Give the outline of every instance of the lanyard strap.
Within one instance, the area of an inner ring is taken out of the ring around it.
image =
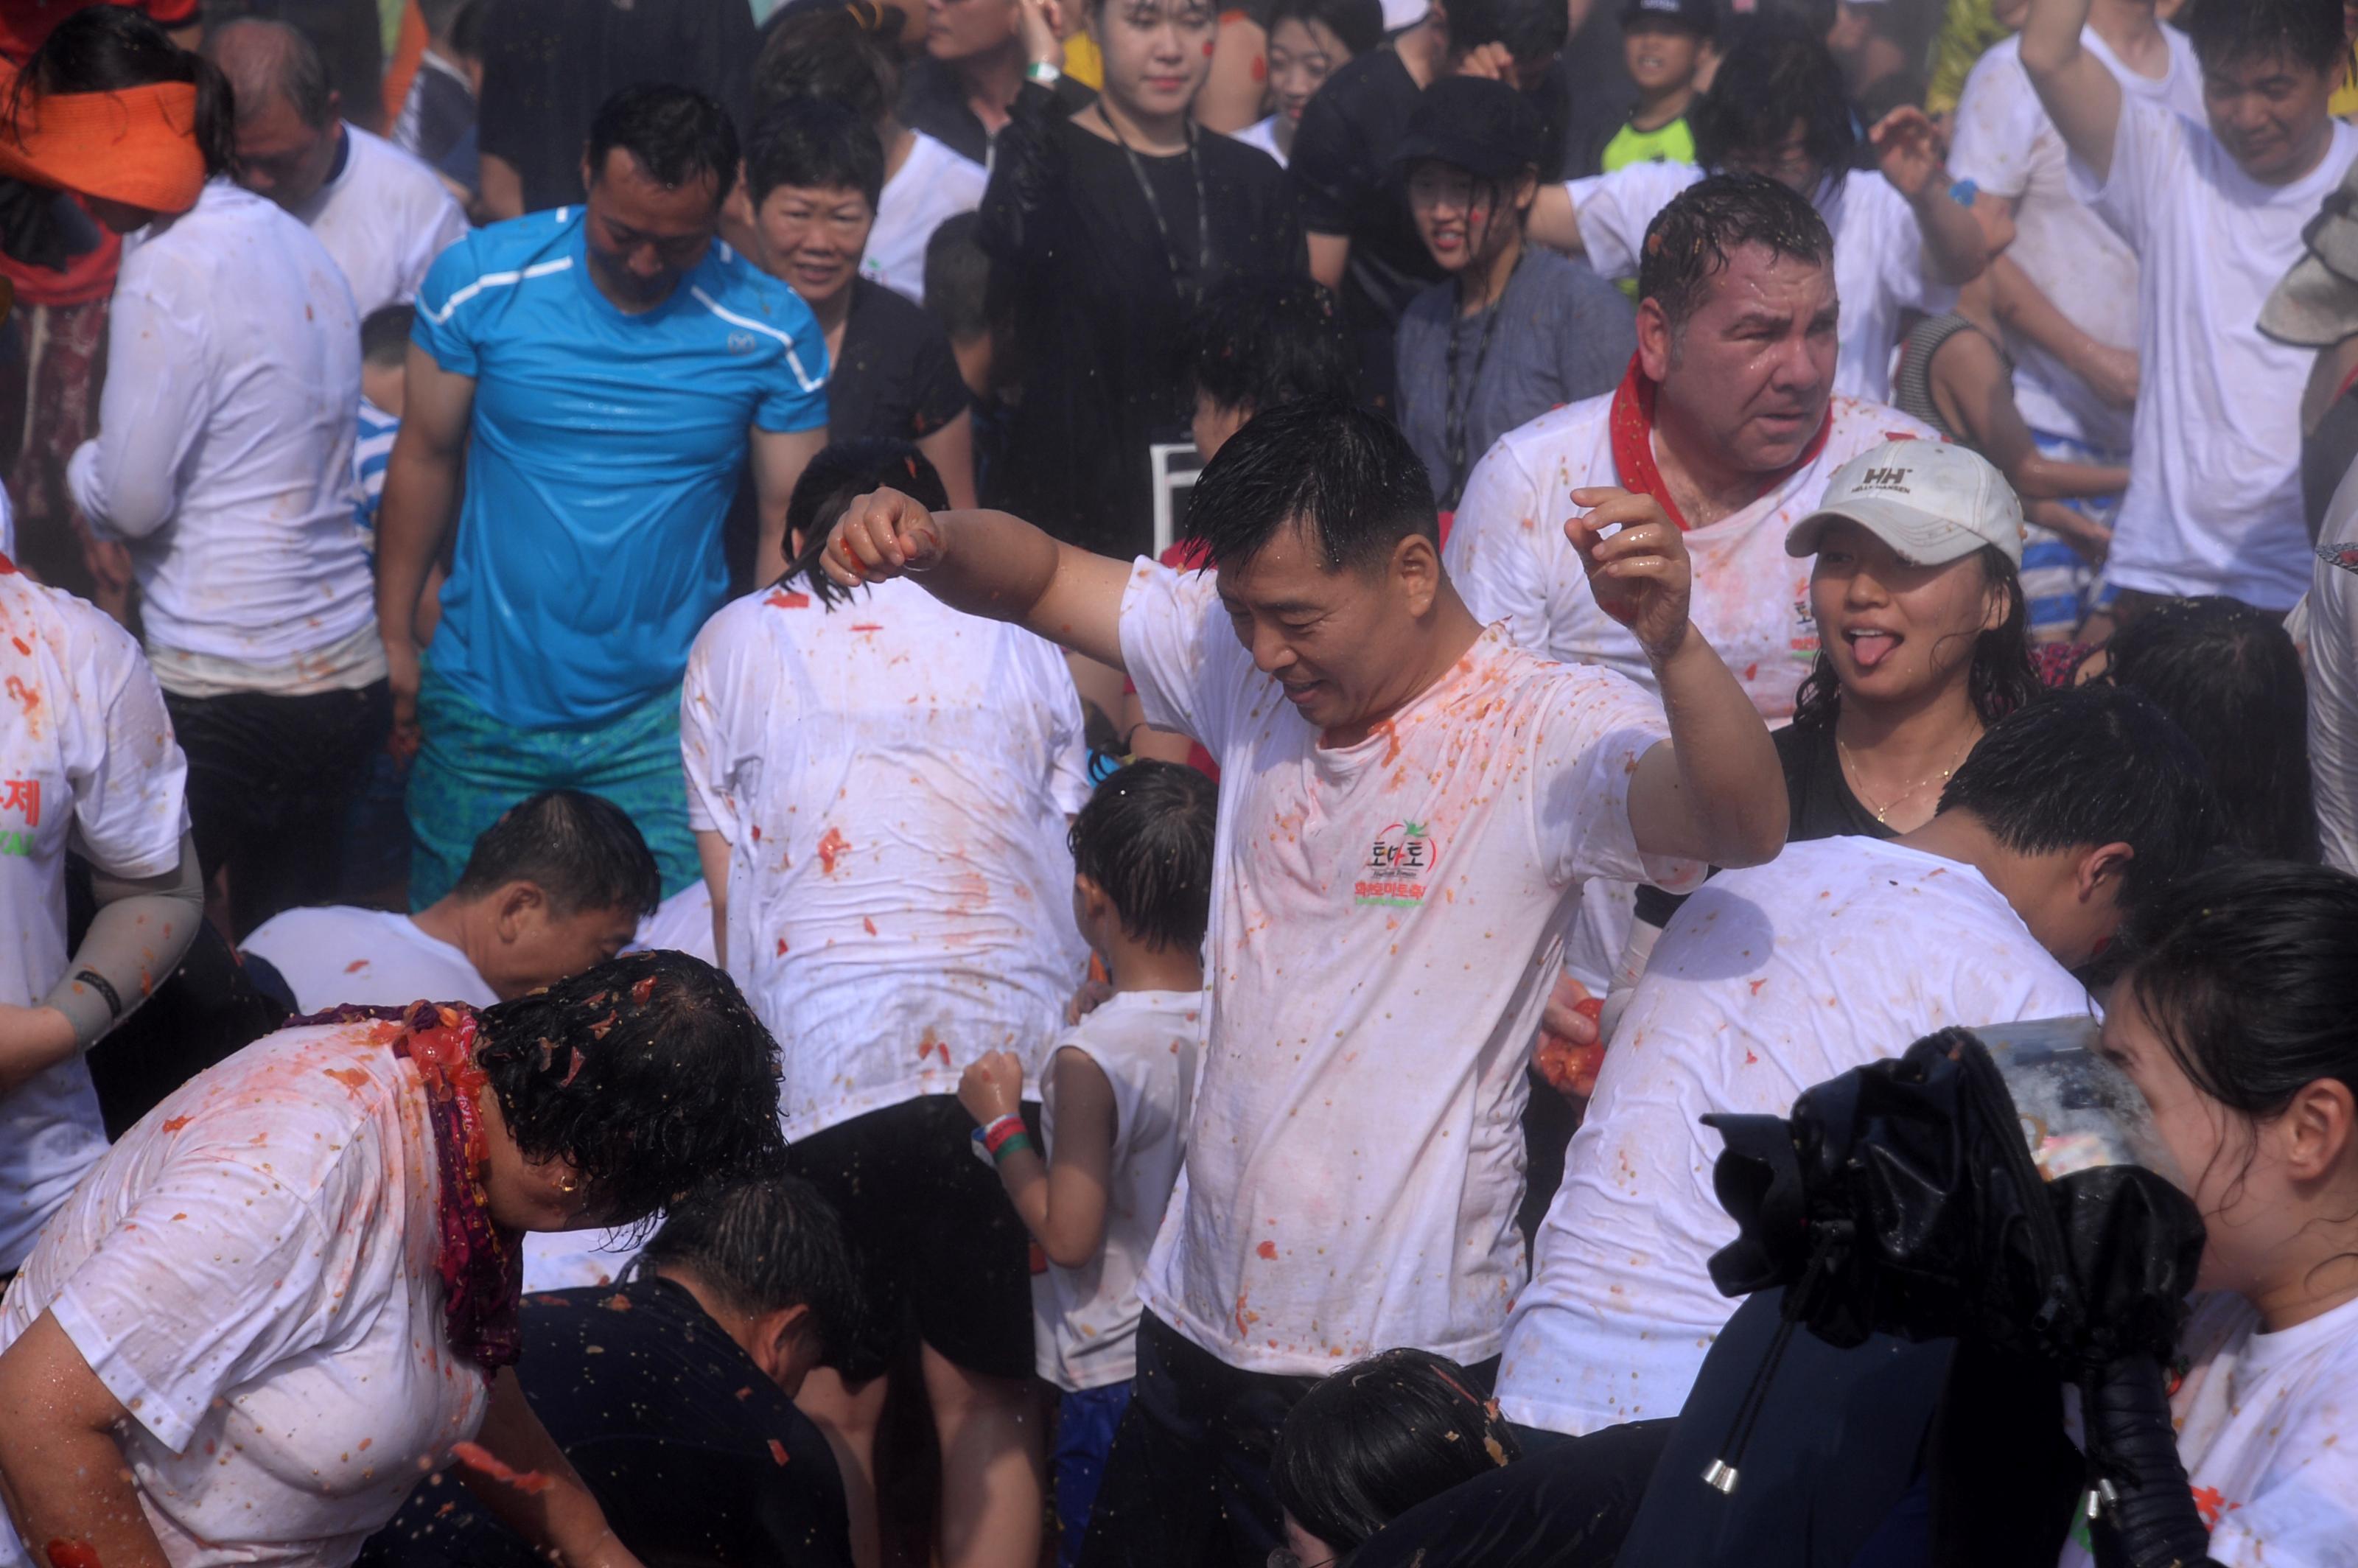
[[[1524,256],[1520,252],[1498,297],[1487,310],[1474,363],[1462,401],[1459,395],[1460,319],[1453,317],[1446,349],[1446,385],[1444,400],[1444,448],[1450,469],[1449,484],[1440,504],[1444,511],[1457,506],[1471,470],[1466,448],[1466,425],[1505,300]]]
[[[1139,155],[1128,142],[1101,103],[1097,106],[1100,118],[1121,148],[1146,204],[1160,238],[1174,286],[1185,293],[1181,273],[1182,262],[1157,195]],[[1208,227],[1208,210],[1193,123],[1184,123],[1188,164],[1195,195],[1198,260],[1195,276],[1197,287],[1208,277],[1212,263]]]

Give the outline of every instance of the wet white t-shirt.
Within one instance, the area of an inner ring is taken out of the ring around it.
[[[500,1000],[460,949],[427,934],[407,914],[349,906],[293,908],[273,917],[246,936],[242,950],[268,962],[289,985],[298,1011],[313,1014],[339,1005],[402,1006],[419,1000],[490,1007]]]
[[[1116,1103],[1116,1130],[1108,1194],[1104,1248],[1098,1258],[1079,1270],[1050,1265],[1032,1278],[1037,1371],[1060,1390],[1077,1392],[1130,1379],[1135,1371],[1135,1340],[1141,1312],[1137,1283],[1163,1221],[1180,1171],[1193,1093],[1209,1019],[1209,998],[1202,992],[1140,991],[1115,994],[1056,1043],[1056,1049],[1084,1053],[1106,1074]],[[1044,1130],[1051,1161],[1055,1158],[1056,1114],[1053,1051],[1041,1080]]]
[[[681,706],[690,821],[729,842],[728,971],[785,1048],[781,1107],[793,1140],[921,1095],[954,1093],[965,1067],[988,1051],[1013,1050],[1032,1066],[1064,1027],[1064,1008],[1085,972],[1086,951],[1073,921],[1068,818],[1088,797],[1079,700],[1061,653],[1028,632],[949,611],[915,584],[897,581],[858,591],[832,610],[799,589],[775,589],[740,599],[708,621],[691,651]]]
[[[1478,620],[1502,623],[1514,643],[1564,663],[1601,664],[1651,691],[1655,676],[1633,633],[1600,609],[1563,524],[1585,511],[1569,499],[1574,490],[1624,485],[1612,451],[1612,394],[1556,409],[1503,436],[1476,466],[1443,554],[1452,579]],[[1787,556],[1784,540],[1791,526],[1818,507],[1832,476],[1854,457],[1890,439],[1939,439],[1931,428],[1888,406],[1836,395],[1831,402],[1827,437],[1820,451],[1747,507],[1683,535],[1693,565],[1692,622],[1729,665],[1764,719],[1790,718],[1798,687],[1816,657],[1819,641],[1808,598],[1812,560]]]
[[[1722,1140],[1698,1119],[1714,1112],[1784,1115],[1802,1090],[1906,1048],[1938,1029],[2086,1013],[2087,991],[2040,946],[2006,900],[1973,868],[1887,841],[1844,837],[1789,845],[1776,862],[1717,876],[1689,900],[1663,934],[1614,1034],[1585,1118],[1568,1152],[1564,1179],[1538,1236],[1534,1276],[1514,1307],[1497,1388],[1502,1411],[1516,1422],[1575,1434],[1626,1422],[1677,1416],[1716,1335],[1738,1305],[1712,1286],[1706,1261],[1738,1233],[1712,1188]]]
[[[6,913],[5,940],[0,940],[0,1004],[36,1006],[65,978],[70,960],[64,871],[70,847],[119,877],[162,876],[177,867],[184,827],[186,765],[154,677],[134,640],[105,614],[79,598],[38,585],[0,556],[0,905]],[[0,1100],[0,1273],[20,1266],[42,1225],[107,1149],[104,1126],[85,1061],[79,1055],[43,1071]]]
[[[1234,134],[1235,140],[1267,152],[1283,168],[1288,163],[1288,157],[1276,139],[1277,116],[1271,115],[1249,125]]]
[[[925,133],[916,131],[909,157],[881,189],[875,220],[861,263],[862,275],[920,304],[924,302],[925,256],[933,233],[946,218],[979,209],[988,180],[988,169]]]
[[[2170,1400],[2179,1445],[2198,1509],[2212,1531],[2207,1556],[2224,1568],[2358,1568],[2358,1299],[2275,1334],[2261,1332],[2257,1312],[2241,1296],[2223,1293],[2200,1298],[2180,1342],[2186,1369]],[[2062,1553],[2061,1568],[2089,1568],[2090,1553],[2076,1542]]]
[[[2328,864],[2358,875],[2358,479],[2346,475],[2330,503],[2311,565],[2311,586],[2294,634],[2303,648],[2308,678],[2309,752],[2320,838]]]
[[[341,127],[349,146],[342,169],[296,213],[342,269],[361,320],[384,306],[411,303],[433,262],[446,247],[470,232],[466,215],[434,169],[392,143],[348,123]]]
[[[1902,313],[1910,310],[1937,315],[1953,307],[1957,290],[1929,276],[1919,220],[1908,201],[1877,172],[1856,171],[1823,184],[1814,200],[1834,241],[1833,270],[1841,308],[1841,332],[1833,386],[1838,393],[1879,404],[1889,399],[1891,361],[1899,343]],[[1708,173],[1691,163],[1645,162],[1567,183],[1584,245],[1594,269],[1609,279],[1636,278],[1647,227],[1677,195]]]
[[[2005,254],[2067,319],[2102,344],[2130,350],[2138,345],[2138,285],[2136,255],[2087,205],[2069,180],[2067,149],[2019,60],[2019,34],[1994,45],[1968,76],[1957,107],[1949,166],[1954,177],[2013,202],[2016,236]],[[2023,334],[2008,331],[2006,348],[2016,362],[2013,390],[2023,418],[2035,429],[2086,442],[2104,451],[2125,455],[2132,439],[2132,412],[2105,402],[2061,361]],[[2125,92],[2199,122],[2203,118],[2201,67],[2184,33],[2164,26],[2169,69],[2157,80],[2126,69],[2092,27],[2082,29],[2082,47],[2110,70]]]
[[[133,1417],[117,1436],[149,1522],[174,1568],[347,1563],[423,1477],[480,1428],[488,1395],[481,1371],[449,1346],[438,1257],[438,1174],[427,1099],[415,1068],[391,1051],[392,1024],[364,1023],[285,1031],[255,1044],[185,1085],[124,1136],[59,1213],[0,1306],[0,1349],[49,1310],[92,1370]],[[0,1523],[0,1565],[31,1563],[5,1523]]]
[[[1639,854],[1628,820],[1628,786],[1644,753],[1668,735],[1659,704],[1610,671],[1554,665],[1513,648],[1493,626],[1443,678],[1357,745],[1327,748],[1238,642],[1209,575],[1182,574],[1141,559],[1126,591],[1119,633],[1147,721],[1201,741],[1222,767],[1207,955],[1213,1016],[1179,1189],[1141,1282],[1143,1303],[1176,1331],[1232,1366],[1258,1372],[1314,1375],[1390,1346],[1415,1346],[1471,1364],[1496,1353],[1509,1304],[1525,1277],[1523,1240],[1513,1221],[1522,1191],[1525,1065],[1541,1008],[1560,968],[1563,920],[1585,877],[1691,883],[1700,867]]]
[[[2266,610],[2288,611],[2309,586],[2310,558],[2299,477],[2301,433],[2297,414],[2316,352],[2270,341],[2255,326],[2264,301],[2306,252],[2301,234],[2358,154],[2358,130],[2335,121],[2327,154],[2309,174],[2288,187],[2263,186],[2244,173],[2207,127],[2125,94],[2108,178],[2100,190],[2077,158],[2070,164],[2076,189],[2139,256],[2141,373],[2129,482],[2104,572],[2115,586],[2159,595],[2231,595]]]

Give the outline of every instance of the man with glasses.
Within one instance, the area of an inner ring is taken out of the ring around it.
[[[394,687],[397,740],[423,741],[407,797],[414,838],[411,908],[424,908],[451,890],[474,840],[521,795],[566,786],[605,796],[632,815],[656,857],[667,895],[699,877],[679,757],[678,694],[690,642],[730,590],[721,525],[749,460],[760,518],[755,571],[764,582],[782,574],[785,506],[804,465],[826,440],[827,352],[811,312],[791,290],[713,239],[720,207],[739,172],[738,137],[719,103],[687,88],[640,86],[614,94],[592,123],[584,173],[588,201],[482,229],[441,254],[419,292],[402,429],[388,465],[379,527],[378,616]],[[464,452],[464,521],[431,649],[423,659],[416,623],[423,581],[457,506]]]

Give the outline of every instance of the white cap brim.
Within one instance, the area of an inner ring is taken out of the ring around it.
[[[1807,557],[1817,554],[1826,524],[1838,520],[1850,521],[1876,535],[1911,564],[1936,567],[1964,557],[1987,546],[1995,545],[2019,567],[2021,546],[2018,539],[2010,544],[1992,539],[1948,519],[1886,500],[1863,497],[1811,514],[1789,530],[1785,547],[1790,557]]]

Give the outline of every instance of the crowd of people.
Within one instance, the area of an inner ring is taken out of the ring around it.
[[[2327,0],[0,0],[0,1568],[348,1564],[1575,1568],[2358,1566],[2358,7]],[[2051,1327],[1823,1334],[1826,1276],[1874,1249],[1855,1232],[1779,1289],[1732,1291],[1727,1249],[1779,1195],[1747,1186],[1733,1135],[1931,1036],[2050,1022],[2204,1230],[2194,1291],[2091,1307],[2101,1359],[2060,1362]]]

